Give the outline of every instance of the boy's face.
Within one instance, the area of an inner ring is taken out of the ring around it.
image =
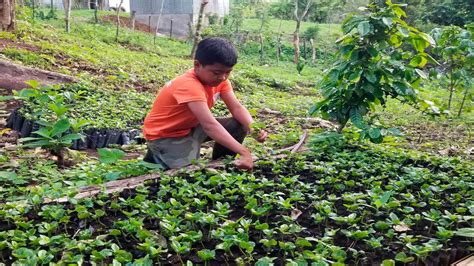
[[[224,65],[219,63],[215,63],[210,65],[203,66],[199,61],[195,60],[194,63],[194,69],[196,74],[198,78],[203,84],[214,87],[217,86],[224,81],[227,80],[233,68]]]

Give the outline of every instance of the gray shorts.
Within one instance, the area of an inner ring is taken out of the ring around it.
[[[193,128],[188,136],[175,138],[163,138],[151,141],[147,141],[148,150],[144,160],[147,162],[161,164],[164,169],[184,167],[192,163],[199,158],[201,145],[204,142],[211,140],[199,124],[197,127]],[[246,135],[246,132],[241,124],[233,118],[217,118],[216,120],[238,141],[242,143]],[[235,155],[235,153],[221,145],[215,142],[212,157],[213,160],[227,155]]]

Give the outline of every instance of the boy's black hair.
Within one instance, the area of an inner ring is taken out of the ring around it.
[[[234,46],[227,40],[223,38],[215,37],[211,37],[203,40],[199,43],[196,51],[194,59],[199,61],[203,66],[218,63],[222,64],[228,67],[233,67],[237,62],[238,57],[237,52]]]

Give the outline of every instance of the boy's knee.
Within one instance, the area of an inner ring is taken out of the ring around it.
[[[230,133],[234,133],[238,135],[242,135],[245,136],[246,134],[245,128],[244,127],[241,123],[234,118],[230,118],[229,125]]]

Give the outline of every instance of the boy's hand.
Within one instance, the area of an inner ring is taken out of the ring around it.
[[[255,122],[249,125],[249,129],[251,136],[257,140],[259,142],[264,142],[268,136],[268,133],[264,130],[265,126],[266,125],[260,122]]]
[[[237,159],[234,162],[237,168],[247,170],[251,170],[253,167],[253,159],[251,153],[248,151],[239,155],[241,156]]]
[[[263,143],[266,139],[268,136],[268,132],[267,132],[264,130],[260,130],[259,134],[258,135],[255,139],[259,142]]]

